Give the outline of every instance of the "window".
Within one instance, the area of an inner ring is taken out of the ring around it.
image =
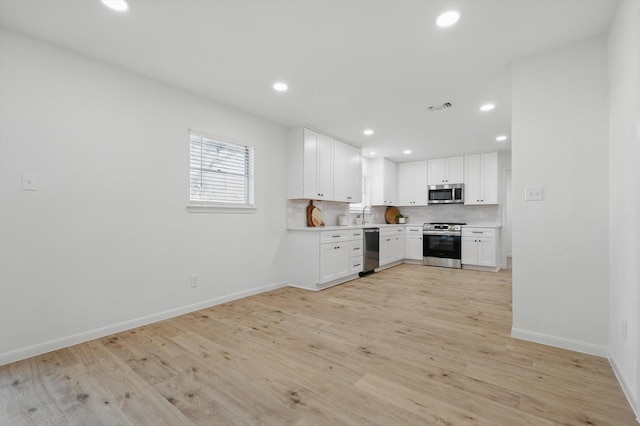
[[[254,148],[218,140],[190,131],[190,194],[189,211],[207,211],[254,210]]]
[[[371,198],[370,177],[362,175],[362,203],[350,203],[350,213],[356,213],[361,214],[365,206],[371,206]]]

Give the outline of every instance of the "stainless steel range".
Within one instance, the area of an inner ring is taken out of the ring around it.
[[[461,268],[461,227],[467,223],[425,223],[423,226],[423,265],[453,268]]]

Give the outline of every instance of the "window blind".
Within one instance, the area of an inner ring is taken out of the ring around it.
[[[190,204],[237,208],[241,207],[254,208],[254,147],[245,146],[213,139],[201,134],[190,132]]]

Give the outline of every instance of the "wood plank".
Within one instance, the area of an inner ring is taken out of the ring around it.
[[[408,265],[402,265],[318,292],[286,287],[0,367],[0,424],[22,425],[41,424],[279,424],[286,425],[357,424],[543,425],[552,424],[638,425],[606,359],[511,338],[511,272],[492,273]]]

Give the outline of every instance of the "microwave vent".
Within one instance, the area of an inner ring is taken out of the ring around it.
[[[448,102],[444,102],[444,103],[428,107],[428,110],[432,112],[437,111],[443,110],[449,108],[453,106],[452,103]]]

